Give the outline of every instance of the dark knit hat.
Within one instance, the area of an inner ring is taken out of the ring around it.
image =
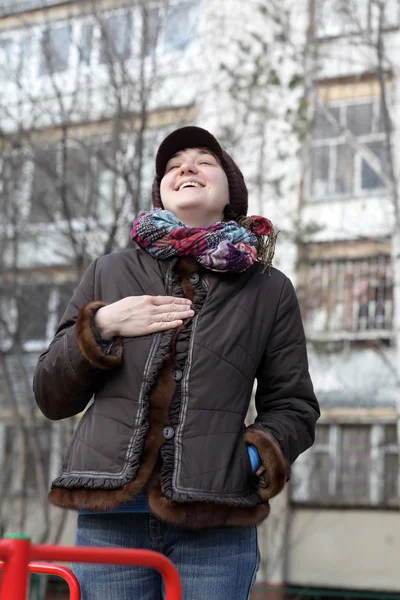
[[[195,126],[186,126],[176,130],[171,133],[164,139],[159,148],[156,157],[156,174],[153,182],[152,193],[152,199],[154,208],[162,208],[162,203],[160,193],[160,184],[165,172],[165,168],[170,158],[178,152],[187,148],[207,148],[217,156],[227,176],[229,187],[230,204],[225,208],[225,214],[224,216],[226,220],[235,220],[247,215],[248,205],[248,191],[241,171],[229,154],[222,148],[214,136],[205,129]]]

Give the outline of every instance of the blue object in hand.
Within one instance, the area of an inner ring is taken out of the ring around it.
[[[262,463],[257,449],[254,445],[248,445],[247,448],[251,464],[253,474],[254,473],[255,473]]]

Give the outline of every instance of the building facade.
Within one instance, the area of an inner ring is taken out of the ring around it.
[[[149,206],[155,148],[167,132],[179,125],[193,123],[212,129],[242,166],[250,192],[250,213],[267,215],[281,229],[275,264],[292,278],[298,290],[308,341],[311,372],[322,410],[315,445],[295,463],[289,486],[274,502],[271,516],[259,532],[262,561],[255,598],[269,595],[342,598],[342,590],[359,598],[390,598],[400,591],[395,559],[400,549],[399,516],[399,378],[397,306],[399,281],[395,247],[399,225],[397,179],[400,47],[398,0],[348,2],[320,0],[249,1],[231,0],[111,0],[87,1],[28,0],[3,2],[0,9],[0,268],[0,464],[7,490],[0,499],[0,520],[3,530],[17,527],[31,533],[36,541],[74,541],[74,517],[47,507],[46,488],[60,467],[60,455],[75,423],[48,423],[35,410],[30,383],[38,354],[47,346],[76,284],[92,257],[126,247],[133,216]]]

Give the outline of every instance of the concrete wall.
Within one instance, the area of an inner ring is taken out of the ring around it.
[[[400,516],[399,512],[378,511],[353,511],[297,509],[292,512],[287,543],[287,582],[293,585],[310,585],[314,586],[388,591],[393,592],[400,591],[400,572],[399,567],[400,545]]]

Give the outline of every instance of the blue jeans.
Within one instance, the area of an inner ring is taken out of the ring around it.
[[[178,569],[183,584],[183,600],[249,600],[259,566],[259,555],[256,527],[218,527],[199,530],[193,530],[166,524],[149,513],[123,513],[102,515],[78,515],[78,521],[76,545],[147,549],[160,552],[169,558]],[[131,567],[112,565],[76,564],[72,568],[81,585],[82,600],[159,600],[163,598],[162,579],[156,570],[146,567]]]

